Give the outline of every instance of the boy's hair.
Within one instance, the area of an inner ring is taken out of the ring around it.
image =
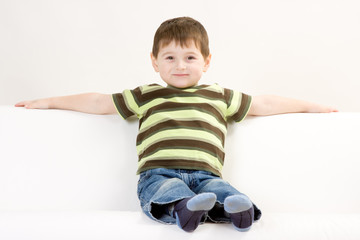
[[[170,19],[162,23],[155,33],[152,52],[153,56],[157,59],[160,48],[166,46],[174,41],[182,47],[187,46],[192,39],[194,41],[195,45],[200,51],[205,59],[210,55],[208,35],[206,31],[202,24],[195,20],[189,17],[180,17],[178,18]]]

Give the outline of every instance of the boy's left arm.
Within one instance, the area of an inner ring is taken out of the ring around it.
[[[323,113],[338,112],[338,110],[332,107],[322,105],[305,101],[294,99],[277,96],[269,95],[263,95],[261,96],[256,96],[252,97],[252,103],[248,113],[248,115],[257,116],[264,116],[280,114],[289,113]]]

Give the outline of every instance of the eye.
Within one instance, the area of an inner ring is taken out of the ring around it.
[[[197,58],[193,56],[188,56],[187,59],[190,60],[195,60]]]
[[[167,55],[166,60],[174,60],[174,57],[172,56],[168,56]]]

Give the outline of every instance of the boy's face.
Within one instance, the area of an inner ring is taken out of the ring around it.
[[[211,54],[205,59],[193,41],[189,42],[188,46],[182,46],[173,41],[168,45],[160,48],[157,58],[155,58],[151,53],[152,64],[156,72],[159,72],[162,79],[169,85],[178,88],[184,88],[196,86],[201,77],[203,72],[206,72],[209,66],[211,58]]]

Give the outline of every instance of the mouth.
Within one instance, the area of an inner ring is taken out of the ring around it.
[[[173,74],[173,76],[178,77],[186,77],[190,75],[188,74]]]

